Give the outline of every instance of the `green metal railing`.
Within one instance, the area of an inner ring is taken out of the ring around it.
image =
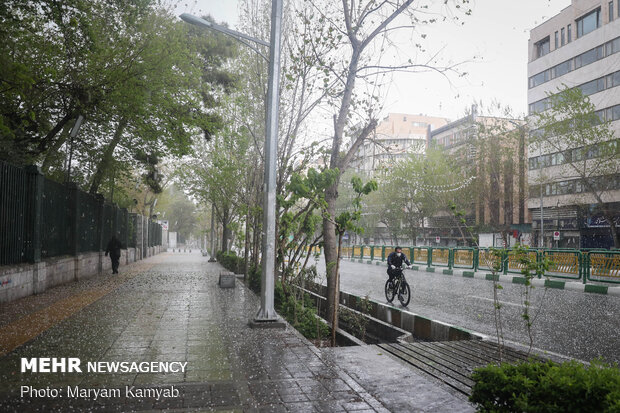
[[[539,262],[544,258],[549,259],[550,267],[544,276],[552,278],[560,278],[572,280],[581,280],[585,283],[589,281],[620,284],[620,251],[616,250],[590,249],[579,250],[563,249],[531,249],[527,252],[531,258]],[[403,247],[403,251],[407,253],[412,263],[429,266],[470,269],[476,271],[492,271],[496,262],[499,274],[520,274],[523,269],[518,257],[509,249],[501,251],[499,256],[489,248],[445,247],[417,247]],[[385,261],[394,246],[354,246],[350,248],[357,253],[356,258]],[[377,254],[381,247],[381,255]]]
[[[583,266],[586,271],[586,279],[593,281],[600,281],[614,283],[620,283],[620,251],[588,251],[585,255],[585,260],[587,264]]]
[[[506,267],[507,262],[505,254],[497,255],[499,251],[488,248],[479,248],[478,253],[478,260],[476,270],[481,269],[489,271],[497,270],[498,273],[503,273]]]
[[[431,249],[430,247],[410,247],[410,257],[412,257],[411,261],[412,263],[423,264],[430,267],[432,256],[431,252],[430,254]]]
[[[548,259],[550,263],[549,268],[545,275],[556,278],[577,279],[582,279],[584,274],[583,259],[583,254],[577,250],[562,250],[552,249],[539,251],[539,255]]]
[[[452,249],[452,268],[475,269],[477,264],[478,256],[478,250],[474,248],[458,247]]]
[[[430,253],[430,262],[429,266],[438,266],[452,268],[452,249],[445,247],[439,247],[437,248],[431,248]]]
[[[513,250],[508,250],[505,255],[504,260],[505,264],[504,269],[504,274],[511,273],[516,273],[521,274],[523,269],[524,265],[519,262],[520,257],[515,254]],[[528,251],[528,256],[535,261],[539,261],[540,259],[539,252],[533,248]]]

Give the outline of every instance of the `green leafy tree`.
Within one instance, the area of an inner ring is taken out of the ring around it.
[[[237,129],[238,125],[234,123],[234,116],[229,115],[223,119],[230,119],[221,132],[213,136],[209,141],[199,140],[194,144],[194,155],[187,160],[177,171],[183,186],[201,203],[214,205],[217,217],[222,226],[222,251],[228,251],[229,242],[232,238],[233,227],[244,207],[243,196],[247,176],[253,173],[247,160],[250,144],[250,137],[244,133],[242,128]],[[226,99],[225,108],[232,112],[236,107],[232,99]]]
[[[415,3],[411,0],[388,2],[377,2],[373,0],[358,2],[343,0],[339,2],[315,0],[306,4],[310,12],[306,17],[311,28],[303,37],[318,58],[316,70],[323,73],[323,87],[327,94],[326,99],[333,117],[333,131],[330,141],[328,168],[343,173],[348,167],[359,148],[376,127],[379,97],[378,90],[383,75],[395,71],[433,70],[445,74],[455,70],[455,65],[440,67],[434,58],[424,62],[407,61],[400,64],[387,64],[381,59],[390,48],[390,38],[398,31],[409,31],[416,37],[421,36],[418,45],[422,49],[421,43],[426,35],[414,30],[436,22],[440,14],[429,13],[430,2]],[[337,280],[333,269],[328,263],[337,261],[338,243],[336,224],[329,219],[323,219],[323,228],[325,260],[328,270],[328,315],[332,319],[336,304]],[[325,195],[329,216],[335,216],[340,175],[327,190]],[[443,7],[449,9],[451,4],[469,14],[465,6],[469,1],[444,2]],[[352,137],[350,145],[345,149],[345,139],[347,135]],[[459,14],[450,13],[450,17],[460,18]]]
[[[91,2],[42,0],[34,3],[6,2],[0,15],[4,30],[0,31],[0,39],[7,57],[3,62],[1,80],[0,157],[19,163],[38,163],[46,174],[62,181],[71,167],[71,179],[93,193],[103,191],[114,192],[110,187],[139,171],[152,191],[160,193],[162,183],[158,176],[158,162],[165,156],[180,157],[190,152],[192,136],[201,134],[208,138],[220,125],[220,119],[209,110],[218,105],[217,97],[235,80],[221,67],[234,51],[232,40],[204,33],[181,22],[155,0],[142,0],[128,3],[120,1],[95,1]],[[77,137],[70,140],[69,132],[79,114],[86,118]]]
[[[579,196],[579,203],[596,205],[595,211],[603,215],[609,224],[612,239],[615,247],[620,247],[620,241],[614,218],[617,210],[609,200],[608,195],[613,188],[620,172],[620,146],[611,126],[611,120],[605,112],[599,113],[588,97],[584,96],[580,88],[570,88],[564,85],[554,94],[548,96],[548,109],[533,115],[532,120],[535,130],[530,136],[530,153],[538,149],[541,154],[558,153],[563,161],[561,165],[554,167],[553,174],[564,178],[575,178],[577,187],[583,194]],[[538,184],[542,186],[542,167],[538,172]]]

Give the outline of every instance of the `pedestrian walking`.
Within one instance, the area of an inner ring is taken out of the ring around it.
[[[108,243],[105,253],[106,256],[110,255],[112,266],[113,274],[118,274],[119,260],[121,255],[121,251],[122,245],[119,239],[114,234]]]

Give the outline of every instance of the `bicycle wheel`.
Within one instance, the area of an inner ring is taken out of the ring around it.
[[[393,300],[395,296],[395,287],[392,281],[388,279],[385,284],[385,295],[388,302],[391,303]]]
[[[401,285],[399,295],[398,293],[398,298],[402,306],[405,307],[409,304],[411,297],[411,293],[409,285],[406,282]]]

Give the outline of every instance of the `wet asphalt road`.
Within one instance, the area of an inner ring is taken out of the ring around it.
[[[537,287],[533,291],[531,312],[539,314],[533,325],[534,347],[587,361],[600,357],[611,362],[620,362],[620,297]],[[412,288],[412,296],[408,311],[487,335],[497,337],[493,306],[493,285],[491,281],[417,271],[407,270],[406,277]],[[363,296],[367,295],[375,301],[386,303],[383,290],[386,279],[386,265],[377,266],[342,260],[341,265],[341,290]],[[499,291],[504,338],[507,340],[529,345],[529,339],[522,316],[523,286],[500,282],[503,288]],[[322,256],[317,263],[319,274],[325,284],[325,264]]]

